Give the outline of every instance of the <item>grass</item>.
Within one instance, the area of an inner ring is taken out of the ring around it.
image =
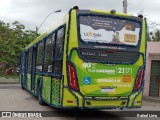
[[[7,77],[9,78],[4,77],[0,77],[0,84],[10,84],[19,83],[19,78],[17,77],[18,78]]]
[[[3,72],[6,70],[0,69],[0,84],[5,84],[18,83],[19,81],[19,77],[16,73],[16,72],[11,73],[13,74],[7,75]]]

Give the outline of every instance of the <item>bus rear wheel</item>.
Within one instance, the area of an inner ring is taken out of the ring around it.
[[[37,90],[38,94],[38,101],[40,105],[44,105],[45,104],[43,100],[42,101],[42,96],[41,85],[39,83],[38,88],[38,92]]]
[[[21,85],[22,90],[24,90],[26,89],[22,86],[24,85]]]

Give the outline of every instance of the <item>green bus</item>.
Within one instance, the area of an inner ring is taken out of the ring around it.
[[[146,53],[147,25],[146,20],[141,14],[138,17],[119,13],[113,10],[109,12],[100,10],[81,10],[75,7],[73,7],[60,23],[54,28],[41,35],[26,47],[25,47],[20,56],[20,83],[22,88],[27,90],[34,95],[37,96],[40,104],[46,103],[51,106],[58,108],[78,108],[82,109],[89,108],[101,109],[104,108],[110,109],[117,108],[123,109],[124,108],[140,108],[142,104],[142,100],[144,85],[144,76]]]

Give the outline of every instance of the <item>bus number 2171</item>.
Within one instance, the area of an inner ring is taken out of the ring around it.
[[[118,73],[121,74],[126,73],[130,73],[131,75],[132,71],[132,68],[118,68]]]

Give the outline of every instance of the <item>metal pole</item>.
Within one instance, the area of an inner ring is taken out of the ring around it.
[[[36,32],[38,32],[38,31],[47,19],[50,15],[54,13],[61,12],[61,10],[57,10],[57,11],[52,12],[48,14],[39,27],[36,27]]]
[[[123,13],[127,14],[127,0],[124,0],[123,3]]]

